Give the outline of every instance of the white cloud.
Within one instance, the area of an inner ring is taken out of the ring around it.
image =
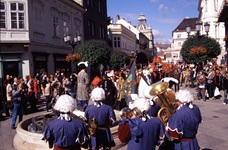
[[[166,17],[168,14],[169,9],[168,8],[166,5],[162,4],[160,4],[158,8],[158,9],[162,15]]]
[[[154,42],[156,43],[167,44],[171,44],[172,39],[173,38],[165,34],[160,32],[159,30],[155,29],[153,30]]]
[[[160,4],[158,9],[161,10],[167,10],[169,8],[163,4]]]
[[[197,7],[198,3],[198,0],[181,0],[177,3],[180,3],[178,4],[184,7],[187,7],[192,5],[196,5]]]
[[[171,8],[172,13],[173,12],[176,12],[176,9],[175,8]]]
[[[158,0],[151,0],[149,1],[153,3],[158,2]]]

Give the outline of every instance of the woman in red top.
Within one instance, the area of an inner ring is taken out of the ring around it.
[[[39,80],[35,78],[33,83],[34,85],[35,98],[38,100],[40,99],[41,88],[40,85]]]

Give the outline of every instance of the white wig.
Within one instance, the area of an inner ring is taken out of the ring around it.
[[[148,111],[150,107],[150,104],[148,100],[144,98],[139,97],[139,98],[134,101],[134,107],[135,107],[139,108],[141,112]]]
[[[189,90],[180,90],[175,94],[176,100],[177,98],[180,102],[185,103],[191,103],[194,99],[194,97]]]
[[[62,113],[64,113],[73,112],[76,108],[76,103],[74,99],[70,96],[66,94],[65,95],[61,95],[57,100],[56,105],[55,103],[54,109]]]
[[[104,92],[103,88],[97,87],[93,89],[91,93],[91,100],[96,101],[100,101],[105,100],[105,90]]]

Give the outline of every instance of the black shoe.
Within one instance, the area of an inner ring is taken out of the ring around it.
[[[14,126],[12,126],[11,129],[13,129],[13,130],[17,128]]]
[[[207,102],[205,101],[207,100],[203,99],[204,102]]]

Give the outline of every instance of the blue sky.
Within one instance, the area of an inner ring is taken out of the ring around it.
[[[138,19],[138,18],[141,13],[144,14],[147,20],[147,24],[151,26],[152,28],[155,39],[155,43],[156,42],[164,44],[170,44],[171,42],[172,36],[172,32],[180,23],[185,17],[188,17],[193,18],[198,17],[198,0],[107,0],[107,10],[108,16],[109,16],[115,20],[117,14],[120,15],[120,18],[125,18],[126,21],[131,21],[132,25],[137,25]]]

